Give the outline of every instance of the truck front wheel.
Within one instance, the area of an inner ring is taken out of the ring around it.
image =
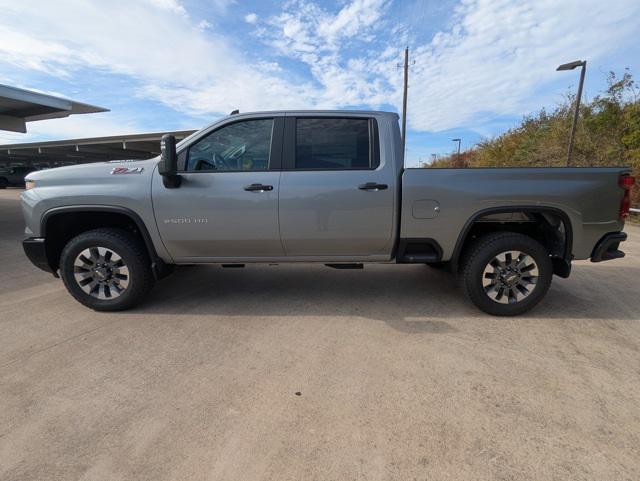
[[[114,311],[127,309],[140,302],[153,286],[153,275],[147,253],[139,240],[129,232],[121,229],[102,228],[85,232],[71,239],[63,249],[60,260],[60,274],[66,288],[73,297],[85,306],[98,311]]]
[[[502,232],[487,235],[478,239],[467,249],[461,266],[462,286],[467,296],[478,308],[487,313],[499,316],[512,316],[521,314],[533,308],[544,296],[550,287],[553,269],[549,255],[544,246],[532,238],[518,233]]]

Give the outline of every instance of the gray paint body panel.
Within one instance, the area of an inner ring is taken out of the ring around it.
[[[153,180],[153,203],[157,218],[158,229],[166,247],[176,261],[191,257],[227,257],[236,258],[258,256],[284,256],[278,228],[278,188],[280,172],[265,171],[261,172],[203,172],[182,174],[181,188],[169,189],[164,187],[161,176],[156,173]],[[251,192],[244,190],[245,185],[259,183],[273,186],[273,191]]]
[[[368,182],[388,183],[385,168],[372,171],[283,172],[280,190],[280,223],[282,240],[286,254],[293,256],[362,256],[383,255],[390,258],[395,231],[394,219],[395,207],[395,185],[385,190],[369,191],[358,190],[358,185]]]
[[[468,220],[484,210],[494,208],[525,207],[558,209],[566,214],[570,220],[573,233],[573,254],[576,259],[585,259],[589,257],[595,244],[605,233],[622,230],[623,224],[617,219],[623,192],[618,186],[618,179],[621,173],[629,170],[622,168],[488,168],[484,169],[406,169],[402,177],[401,237],[406,238],[430,237],[438,241],[443,250],[443,260],[450,259],[459,236]],[[430,219],[416,219],[412,214],[413,205],[426,197],[436,199],[440,205],[440,211],[437,217]]]
[[[172,263],[173,259],[164,247],[157,228],[152,204],[151,189],[151,181],[158,162],[158,158],[146,160],[129,162],[110,162],[76,165],[38,171],[31,173],[26,177],[36,181],[37,188],[25,191],[21,195],[28,235],[35,237],[41,236],[41,220],[46,212],[51,209],[68,206],[109,206],[124,207],[136,213],[146,226],[157,253],[165,262]],[[142,172],[138,174],[126,174],[112,175],[111,171],[116,167],[142,167]]]

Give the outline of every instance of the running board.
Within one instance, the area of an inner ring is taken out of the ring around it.
[[[405,254],[397,260],[397,263],[421,263],[440,262],[440,256],[433,254]]]
[[[332,263],[330,264],[325,264],[325,266],[336,269],[363,269],[363,264],[359,263]]]
[[[396,263],[432,263],[442,261],[442,250],[439,244],[434,239],[428,238],[409,238],[407,239],[401,239],[399,245],[396,255]]]

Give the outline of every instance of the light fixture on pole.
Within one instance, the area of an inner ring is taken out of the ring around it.
[[[559,71],[572,70],[578,67],[581,67],[581,71],[573,119],[570,137],[567,154],[567,166],[570,166],[576,127],[579,113],[579,109],[583,87],[586,71],[586,67],[587,61],[578,60],[573,62],[568,63],[558,66],[556,70]]]

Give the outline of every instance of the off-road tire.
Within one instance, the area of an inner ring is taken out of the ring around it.
[[[60,259],[60,275],[69,293],[80,303],[96,311],[117,311],[129,309],[142,301],[154,285],[154,279],[148,254],[142,242],[131,233],[123,229],[107,228],[101,228],[85,232],[71,239],[63,249]],[[111,250],[119,255],[128,269],[129,277],[127,288],[115,299],[99,299],[85,292],[76,279],[74,269],[74,261],[85,250],[93,247],[102,247]]]
[[[460,284],[469,300],[484,312],[497,316],[515,316],[528,311],[541,301],[550,287],[553,271],[553,267],[546,248],[533,238],[522,234],[507,232],[500,232],[486,235],[477,239],[465,250],[460,266]],[[536,265],[538,274],[536,283],[529,294],[524,298],[513,303],[503,304],[491,298],[483,285],[484,271],[495,257],[507,251],[519,251],[531,257]]]

